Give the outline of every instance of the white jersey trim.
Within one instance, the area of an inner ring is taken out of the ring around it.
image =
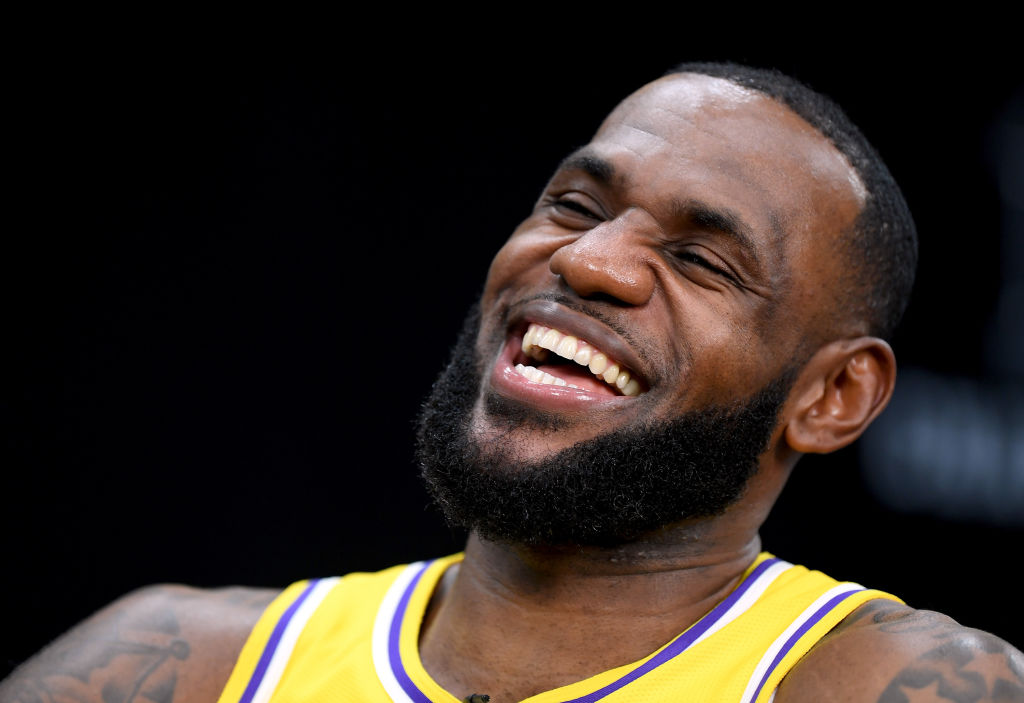
[[[767,569],[731,608],[693,642],[690,647],[695,646],[727,625],[744,613],[754,604],[781,574],[793,567],[791,563],[780,560]]]
[[[372,636],[372,653],[374,665],[378,678],[387,693],[395,703],[417,703],[405,690],[399,682],[392,667],[389,649],[391,629],[402,597],[412,581],[423,573],[429,562],[421,561],[409,565],[401,572],[384,596],[378,609],[374,624]],[[396,626],[401,627],[402,622],[397,622]]]
[[[767,682],[767,675],[774,667],[774,660],[782,649],[798,630],[815,617],[822,618],[826,613],[818,613],[830,600],[842,595],[849,595],[865,589],[857,583],[846,582],[839,584],[822,594],[797,617],[773,642],[768,648],[755,668],[742,697],[739,703],[753,703],[762,691],[762,681]],[[774,700],[775,692],[773,688],[768,701]],[[839,600],[833,607],[839,604]]]
[[[329,592],[340,579],[338,576],[319,580],[292,616],[284,630],[258,686],[251,699],[251,703],[267,703],[275,691],[300,635],[310,618]]]

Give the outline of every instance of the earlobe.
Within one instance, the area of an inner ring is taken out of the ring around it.
[[[844,447],[858,438],[889,402],[895,383],[896,369],[895,358],[891,348],[885,341],[874,337],[862,337],[850,340],[839,340],[822,347],[806,365],[798,380],[791,400],[788,422],[783,436],[792,449],[802,453],[828,453]]]

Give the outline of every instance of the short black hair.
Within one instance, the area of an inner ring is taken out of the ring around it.
[[[852,229],[843,240],[852,274],[837,293],[837,303],[868,324],[868,334],[890,340],[908,304],[916,272],[918,253],[918,241],[915,223],[901,191],[881,157],[860,130],[836,102],[797,79],[773,68],[756,67],[729,62],[687,62],[675,65],[664,74],[692,73],[725,79],[740,86],[755,90],[787,106],[828,139],[846,158],[858,174],[866,190],[866,201]]]

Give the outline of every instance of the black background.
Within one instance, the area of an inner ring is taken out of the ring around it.
[[[874,142],[903,186],[922,235],[921,281],[895,348],[901,363],[959,376],[984,377],[983,336],[998,290],[1000,213],[989,146],[991,127],[1022,82],[1007,45],[976,39],[970,49],[937,41],[924,51],[886,42],[858,54],[846,41],[784,42],[659,41],[629,52],[602,42],[560,40],[545,28],[510,42],[391,41],[384,32],[359,51],[340,41],[222,43],[136,34],[134,41],[41,41],[17,63],[7,89],[16,182],[6,234],[3,426],[5,624],[0,659],[13,666],[73,623],[130,589],[155,582],[281,586],[299,578],[372,569],[458,550],[463,536],[445,527],[420,487],[411,455],[414,416],[499,245],[526,212],[558,159],[588,138],[602,116],[625,94],[680,59],[730,59],[783,68],[838,99]],[[767,548],[786,558],[896,593],[915,606],[934,609],[1017,642],[1024,640],[1011,570],[1021,553],[1021,528],[896,513],[880,504],[860,479],[857,449],[803,462],[763,533]]]

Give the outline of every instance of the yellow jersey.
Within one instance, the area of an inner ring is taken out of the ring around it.
[[[441,688],[421,665],[418,649],[419,629],[430,599],[445,569],[463,557],[459,554],[439,559],[398,566],[383,571],[303,581],[290,585],[272,602],[251,632],[218,703],[348,703],[352,702],[459,703],[459,698]],[[531,703],[636,703],[662,700],[702,702],[768,703],[785,674],[823,636],[858,606],[872,599],[900,599],[850,582],[839,582],[823,574],[761,552],[736,588],[722,601],[688,629],[645,658],[525,699]]]

